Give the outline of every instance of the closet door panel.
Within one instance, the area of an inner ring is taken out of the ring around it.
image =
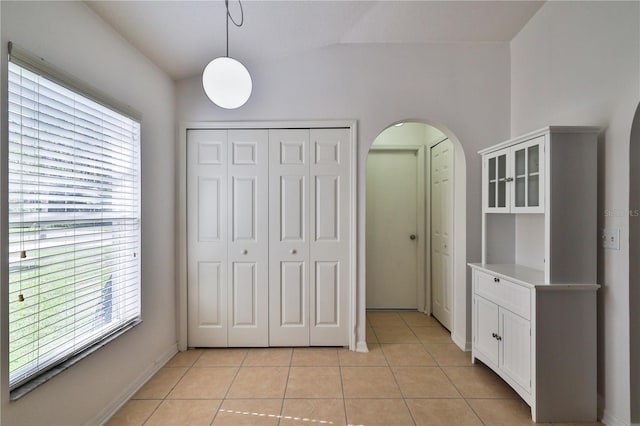
[[[309,346],[309,171],[309,130],[300,130],[269,130],[269,154],[270,158],[269,183],[269,220],[270,226],[269,257],[269,345],[274,346]]]
[[[227,132],[223,130],[189,130],[187,136],[187,185],[190,189],[187,199],[187,235],[189,256],[187,265],[188,333],[188,346],[227,346],[227,291],[227,212]]]
[[[349,270],[348,254],[349,248],[349,144],[350,133],[348,129],[310,129],[310,178],[313,183],[310,187],[310,259],[313,271],[310,275],[310,345],[348,345],[348,336],[349,288],[348,284]]]
[[[230,278],[231,288],[228,294],[229,317],[228,346],[268,346],[268,277],[269,235],[267,211],[268,211],[268,132],[264,130],[228,130],[228,169],[229,189],[227,214],[230,222],[226,230],[228,237],[228,269],[232,275]]]
[[[338,293],[339,289],[339,264],[336,262],[315,262],[314,297],[314,313],[313,324],[316,326],[334,327],[338,325],[340,317],[339,313],[340,307],[340,298]]]
[[[280,315],[281,327],[285,328],[294,327],[306,327],[305,314],[305,300],[307,296],[305,289],[306,285],[306,281],[305,266],[303,262],[281,262],[281,281],[279,299],[280,297]]]
[[[281,176],[280,179],[280,234],[280,240],[284,242],[304,242],[306,229],[305,218],[305,202],[306,176]]]

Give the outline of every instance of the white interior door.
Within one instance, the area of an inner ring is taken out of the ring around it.
[[[228,346],[268,346],[268,258],[269,254],[268,237],[268,155],[268,130],[228,130],[228,137],[228,224],[227,228],[229,289],[228,294]]]
[[[366,274],[367,289],[366,294],[367,308],[390,308],[417,309],[417,250],[418,246],[417,203],[417,150],[386,149],[382,150],[372,149],[369,154],[367,165],[366,246],[367,259]]]
[[[334,346],[348,344],[349,278],[349,145],[350,133],[348,129],[311,129],[310,134],[310,236],[310,301],[309,305],[310,323],[310,345],[315,346],[329,345]]]
[[[270,159],[269,182],[269,219],[270,227],[269,250],[269,346],[308,346],[310,342],[309,315],[309,148],[309,129],[269,130],[269,155]]]
[[[431,148],[431,192],[431,285],[432,315],[440,321],[447,329],[451,330],[452,320],[453,287],[452,272],[452,248],[453,187],[452,183],[453,147],[451,142],[447,139],[439,143]]]
[[[187,186],[189,190],[187,197],[187,224],[188,258],[187,266],[188,346],[227,346],[227,279],[228,275],[227,258],[227,130],[189,130],[187,137]]]

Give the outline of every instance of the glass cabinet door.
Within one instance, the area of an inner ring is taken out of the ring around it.
[[[540,213],[544,212],[544,201],[542,180],[544,136],[526,142],[512,147],[513,177],[512,200],[512,212],[529,213]]]
[[[490,212],[505,212],[509,210],[509,200],[510,194],[508,186],[509,178],[509,171],[508,150],[501,150],[486,156],[484,167],[485,169],[485,211]]]

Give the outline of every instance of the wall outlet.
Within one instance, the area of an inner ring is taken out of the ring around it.
[[[603,248],[615,250],[620,250],[620,232],[619,228],[606,228],[602,230],[601,237],[601,244]]]

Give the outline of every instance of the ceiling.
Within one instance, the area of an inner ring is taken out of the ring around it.
[[[243,0],[242,4],[245,18],[244,26],[237,28],[229,24],[229,55],[239,59],[250,58],[253,63],[287,56],[335,44],[358,43],[414,43],[481,42],[509,42],[544,3],[540,0],[528,1],[393,1],[347,1],[304,0],[288,1]],[[225,54],[225,8],[223,0],[198,1],[88,1],[87,4],[131,43],[175,80],[197,75],[212,58]],[[240,9],[236,0],[230,0],[230,12],[237,20],[240,16]]]

